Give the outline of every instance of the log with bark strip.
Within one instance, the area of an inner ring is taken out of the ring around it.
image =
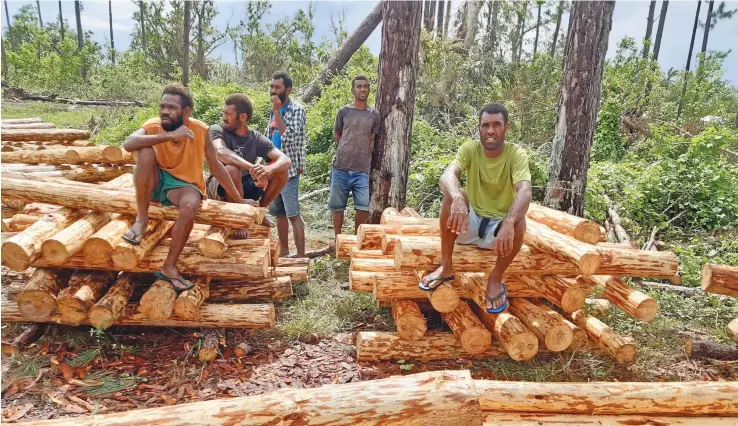
[[[281,277],[289,277],[292,282],[306,282],[309,277],[309,267],[305,266],[279,266],[273,269],[269,272],[268,277],[276,278]]]
[[[593,285],[601,285],[604,289],[603,296],[631,316],[642,321],[648,322],[653,320],[658,313],[658,306],[655,300],[649,296],[633,288],[618,278],[610,276],[580,276],[577,281],[583,281]]]
[[[513,425],[531,425],[564,426],[576,425],[581,426],[617,426],[640,425],[646,426],[655,425],[686,426],[701,426],[709,424],[711,426],[734,426],[736,422],[734,417],[702,417],[698,416],[690,417],[634,414],[626,415],[601,415],[534,413],[525,412],[521,413],[507,412],[501,413],[485,412],[484,421],[484,426]]]
[[[98,329],[104,329],[110,327],[120,316],[132,295],[137,277],[133,274],[129,273],[122,273],[108,290],[106,294],[91,307],[88,314],[88,318],[91,325]]]
[[[353,235],[345,234],[338,234],[336,237],[336,258],[342,260],[350,260],[351,253],[353,248],[357,247],[357,236]]]
[[[352,259],[356,258],[357,259],[393,259],[392,256],[384,254],[381,250],[361,250],[356,247],[352,249],[351,256]]]
[[[209,288],[212,277],[206,276],[200,276],[193,281],[194,287],[179,294],[173,304],[172,311],[178,317],[189,320],[197,320],[200,308],[209,297]],[[143,298],[141,304],[143,308]]]
[[[580,310],[571,314],[572,321],[579,327],[585,330],[591,340],[595,341],[598,346],[611,356],[619,363],[628,363],[634,361],[636,353],[635,345],[630,341],[614,331],[608,326],[595,317],[591,316]]]
[[[600,267],[597,272],[597,275],[605,275],[639,277],[645,277],[669,279],[673,277],[678,272],[678,258],[674,253],[670,252],[647,251],[641,250],[622,249],[606,247],[600,247],[599,250],[602,256],[602,262]]]
[[[25,150],[10,152],[1,152],[0,157],[2,163],[15,163],[38,164],[59,165],[68,163],[64,155],[66,149],[56,148],[53,149],[39,150]]]
[[[226,341],[225,330],[224,328],[214,328],[203,330],[202,335],[202,341],[201,348],[198,353],[198,359],[203,362],[210,362],[215,360],[219,353],[219,346],[225,346]]]
[[[67,164],[90,163],[102,163],[125,164],[135,164],[135,153],[128,152],[117,146],[96,145],[88,147],[69,147],[65,149],[64,155]]]
[[[410,300],[394,300],[391,306],[391,313],[397,329],[397,333],[400,338],[406,340],[418,340],[427,332],[427,323],[425,318],[420,310],[418,304]]]
[[[519,318],[507,312],[503,312],[499,314],[488,314],[485,309],[473,303],[472,310],[497,341],[504,346],[508,354],[513,360],[520,361],[524,361],[532,359],[538,353],[538,340],[534,334],[526,328]]]
[[[585,275],[589,275],[595,273],[599,268],[601,261],[601,257],[597,248],[593,245],[584,243],[566,235],[558,233],[548,227],[533,220],[526,220],[526,231],[524,237],[525,244],[550,254],[555,257],[569,262],[576,266],[581,273]]]
[[[383,300],[400,299],[406,298],[410,299],[425,298],[425,293],[417,287],[417,274],[413,271],[397,271],[390,269],[373,271],[349,271],[349,281],[350,289],[355,292],[373,292],[377,298],[375,290],[375,278],[379,276],[380,287],[389,294],[381,293]],[[401,289],[412,287],[411,294],[409,297],[396,296],[390,293],[397,288]]]
[[[446,313],[452,313],[458,309],[460,305],[466,305],[461,299],[461,295],[457,289],[458,285],[455,285],[455,279],[454,282],[445,282],[441,284],[432,291],[424,292],[429,301],[435,310],[443,314]],[[423,274],[422,273],[418,274],[418,277]]]
[[[87,321],[90,308],[105,294],[108,288],[116,279],[117,273],[110,271],[75,271],[70,278],[68,286],[60,291],[57,302],[60,320],[64,324],[79,325]]]
[[[176,299],[177,294],[173,286],[170,282],[158,278],[151,286],[141,298],[140,302],[139,311],[147,317],[153,320],[162,320],[170,317],[173,310],[174,303]]]
[[[701,281],[701,286],[704,291],[709,293],[720,294],[736,297],[738,297],[738,267],[724,265],[704,264],[702,268]]]
[[[386,235],[432,236],[435,237],[440,237],[440,228],[422,224],[411,224],[395,224],[391,225],[373,224],[363,224],[359,226],[357,233],[357,246],[362,250],[373,250],[381,248],[382,242],[382,238]],[[391,252],[394,247],[389,247],[383,252]]]
[[[209,294],[208,301],[215,303],[237,303],[254,300],[281,300],[293,295],[292,282],[289,276],[282,277],[241,280],[230,280],[212,281],[209,288]]]
[[[78,183],[95,183],[108,181],[122,175],[133,172],[132,166],[122,165],[82,165],[69,168],[61,168],[56,170],[27,172],[21,171],[11,171],[3,174],[3,177],[18,179],[22,179],[63,184],[68,185]]]
[[[146,326],[157,327],[203,327],[250,328],[254,329],[273,328],[276,322],[275,310],[273,304],[269,303],[262,304],[206,304],[201,307],[200,318],[194,321],[186,320],[176,317],[172,317],[160,320],[151,319],[138,311],[139,304],[128,304],[123,312],[112,325]],[[63,324],[58,315],[53,314],[47,318],[40,320],[25,318],[19,311],[17,305],[3,300],[0,305],[2,312],[2,322],[45,322]],[[86,319],[83,324],[90,324]]]
[[[7,219],[2,219],[2,232],[20,232],[26,229],[41,219],[42,216],[30,215],[19,213]]]
[[[142,410],[135,410],[118,413],[36,422],[39,426],[44,425],[104,426],[129,424],[167,426],[186,424],[197,425],[231,425],[252,426],[269,424],[280,425],[375,425],[438,426],[457,425],[482,426],[482,416],[474,383],[468,371],[437,371],[341,385],[328,385],[311,389],[283,389],[275,392],[249,397],[222,399]]]
[[[136,245],[132,245],[126,241],[121,240],[110,253],[110,257],[114,265],[121,270],[130,270],[136,267],[139,263],[153,247],[157,245],[164,236],[172,227],[175,222],[162,220],[160,221],[150,221],[146,231],[140,243]],[[103,250],[108,251],[106,246]]]
[[[135,193],[97,188],[82,188],[51,183],[45,183],[41,185],[37,182],[12,179],[4,179],[2,189],[3,197],[7,196],[77,208],[88,208],[93,205],[96,210],[125,214],[135,215],[137,211]],[[245,204],[230,203],[212,200],[204,200],[195,215],[195,221],[201,223],[242,228],[247,229],[254,221],[261,224],[266,210]],[[173,206],[166,207],[156,204],[151,204],[148,216],[153,219],[176,220],[178,216],[178,209]]]
[[[431,361],[473,357],[478,359],[493,358],[507,358],[507,353],[504,347],[495,342],[488,347],[484,352],[474,355],[467,353],[463,348],[454,334],[446,332],[429,331],[421,338],[415,341],[402,339],[394,332],[380,332],[366,331],[357,333],[356,340],[357,361],[371,361],[410,360],[426,362]]]
[[[606,241],[606,237],[601,231],[600,226],[596,222],[575,216],[568,213],[533,203],[530,204],[526,217],[545,225],[557,232],[566,235],[583,242],[591,244],[595,244],[601,241]]]
[[[90,136],[90,132],[85,130],[67,129],[25,129],[21,130],[17,129],[2,130],[2,139],[6,141],[39,141],[62,140],[68,141],[79,140],[89,140]]]
[[[738,361],[738,346],[722,344],[707,340],[689,339],[685,343],[685,350],[688,356],[695,358],[703,358],[730,361]]]
[[[222,256],[228,247],[228,237],[230,232],[230,228],[218,226],[211,226],[206,232],[199,242],[199,249],[202,254],[207,257],[213,257],[213,258]]]
[[[516,278],[526,284],[529,288],[534,289],[543,297],[562,309],[567,312],[573,312],[584,307],[586,298],[588,294],[593,286],[585,282],[581,283],[574,279],[568,278],[564,278],[550,275],[536,276],[528,276],[520,275]]]
[[[44,122],[42,118],[38,117],[29,117],[27,118],[2,119],[2,121],[0,121],[0,124],[25,124],[38,123],[42,123]]]
[[[512,314],[519,318],[526,326],[529,330],[535,334],[548,350],[555,352],[559,352],[568,348],[572,341],[573,337],[572,331],[564,322],[563,318],[555,311],[547,307],[538,305],[529,299],[509,298],[509,308]]]
[[[116,214],[112,214],[109,222],[92,235],[84,242],[83,251],[85,262],[95,264],[105,264],[111,262],[111,255],[115,248],[123,241],[122,236],[135,222],[135,217],[131,216],[124,216]],[[70,262],[72,258],[68,258],[66,262]]]
[[[26,286],[18,297],[17,304],[17,308],[22,315],[29,320],[38,321],[42,321],[48,318],[57,307],[57,297],[59,293],[67,284],[71,271],[42,268],[37,268],[33,273]]]
[[[51,263],[61,265],[70,257],[82,250],[87,239],[110,221],[111,214],[104,212],[90,212],[63,230],[57,233],[42,243],[42,251],[45,259]]]
[[[4,123],[0,124],[0,131],[3,132],[9,130],[24,130],[47,129],[53,129],[56,127],[54,123],[39,122],[41,123],[8,123]]]
[[[405,224],[425,225],[431,227],[439,228],[439,218],[419,218],[410,216],[392,215],[387,216],[383,215],[380,220],[380,224],[385,225],[401,225]]]
[[[459,341],[463,349],[468,353],[473,355],[481,353],[487,350],[491,344],[491,334],[479,320],[466,302],[462,301],[458,305],[455,310],[446,313],[442,313],[442,317]]]

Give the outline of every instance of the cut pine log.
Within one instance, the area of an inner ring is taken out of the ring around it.
[[[273,304],[206,304],[201,307],[200,318],[196,321],[183,320],[177,317],[172,317],[160,320],[154,320],[139,312],[139,304],[129,304],[119,318],[115,320],[114,325],[164,327],[203,327],[250,328],[254,329],[273,328],[276,322],[275,310]],[[62,324],[58,315],[54,315],[42,320],[34,320],[26,318],[18,311],[17,305],[3,300],[0,305],[3,322],[46,322]],[[86,320],[84,324],[90,324]]]
[[[396,300],[392,302],[391,309],[392,315],[397,329],[397,333],[400,338],[406,340],[418,340],[427,332],[427,322],[416,302],[409,300]]]
[[[596,222],[575,216],[568,213],[532,203],[530,204],[526,217],[532,220],[545,225],[555,231],[586,243],[595,244],[601,241],[606,241],[606,237],[601,231],[600,227]]]
[[[99,263],[103,264],[111,262],[111,255],[117,245],[123,242],[122,235],[135,223],[135,217],[131,216],[122,216],[113,214],[110,221],[91,236],[84,242],[83,249],[84,258],[87,263]],[[66,260],[70,261],[71,258]]]
[[[734,345],[728,345],[717,343],[707,340],[702,340],[688,339],[685,344],[685,350],[688,356],[695,358],[703,358],[730,361],[738,361],[738,346]]]
[[[55,147],[51,149],[39,150],[25,150],[10,152],[4,152],[0,153],[0,158],[2,163],[15,163],[36,164],[59,165],[68,163],[65,157],[65,149]],[[3,138],[6,136],[3,132]]]
[[[9,178],[30,180],[69,185],[76,183],[78,187],[80,183],[90,183],[105,182],[122,175],[128,174],[133,172],[132,166],[122,165],[82,165],[67,169],[61,169],[50,171],[42,171],[30,173],[12,171],[3,175]]]
[[[594,285],[598,285],[604,288],[603,296],[631,316],[642,321],[648,322],[653,320],[658,313],[658,306],[656,301],[649,296],[631,287],[626,283],[618,278],[610,276],[580,276],[578,280]]]
[[[141,298],[139,311],[147,317],[153,320],[162,320],[170,317],[172,313],[175,300],[177,295],[172,284],[166,281],[159,279],[153,283],[149,289]]]
[[[4,123],[0,124],[0,131],[15,130],[24,130],[47,129],[51,129],[55,128],[55,123],[48,123],[42,122],[40,123],[28,123],[8,124]]]
[[[94,205],[96,210],[124,214],[136,215],[137,209],[134,192],[120,191],[97,188],[88,188],[82,189],[75,186],[67,186],[48,182],[41,185],[37,182],[14,179],[3,179],[2,196],[31,199],[29,200],[78,208],[88,208]],[[246,229],[255,221],[260,224],[265,214],[265,209],[244,204],[230,203],[212,200],[204,200],[195,215],[195,222]],[[155,204],[151,204],[148,216],[153,219],[176,220],[178,216],[178,209],[173,206],[166,207]]]
[[[133,293],[136,278],[134,274],[126,273],[122,273],[117,279],[104,296],[91,307],[88,314],[88,318],[91,325],[98,329],[105,329],[109,327],[120,317]]]
[[[422,218],[422,217],[414,208],[410,207],[405,207],[400,211],[400,215],[406,217]]]
[[[388,258],[378,259],[360,259],[352,259],[350,265],[350,270],[355,271],[389,271],[394,270],[394,260]]]
[[[86,240],[110,221],[111,213],[99,212],[90,212],[63,230],[54,235],[42,243],[42,249],[45,259],[51,263],[62,265],[68,258],[82,250]]]
[[[110,284],[115,281],[117,273],[109,271],[77,271],[70,277],[68,286],[60,291],[57,302],[60,319],[62,323],[74,325],[79,325],[87,321],[90,308],[105,294]]]
[[[215,303],[237,303],[255,300],[281,300],[293,295],[292,282],[289,276],[282,276],[284,277],[241,280],[234,280],[212,281],[209,288],[209,294],[208,301]]]
[[[550,254],[555,257],[569,262],[576,266],[581,273],[585,275],[589,275],[595,273],[598,269],[601,262],[601,258],[597,247],[590,244],[584,243],[566,235],[558,233],[550,228],[533,220],[526,220],[526,231],[524,237],[525,244]]]
[[[336,258],[342,260],[350,260],[350,256],[353,248],[357,247],[357,236],[353,235],[345,234],[338,234],[336,237]]]
[[[465,304],[465,302],[461,301],[461,297],[454,282],[444,282],[437,287],[432,291],[424,292],[427,298],[435,310],[441,313],[451,313],[458,309],[459,306]],[[421,272],[418,277],[422,274]]]
[[[55,212],[62,208],[62,207],[55,205],[40,203],[31,203],[23,206],[23,213],[27,215],[32,215],[36,216],[41,217],[47,214]]]
[[[215,226],[211,226],[206,232],[204,236],[199,241],[199,249],[202,255],[208,257],[213,257],[213,258],[222,256],[228,247],[228,237],[230,232],[230,228]]]
[[[17,299],[17,308],[22,315],[29,320],[36,321],[42,321],[48,318],[57,307],[57,297],[59,293],[67,284],[71,271],[49,269],[45,268],[37,268],[33,273],[27,284]]]
[[[482,353],[490,347],[492,339],[491,334],[474,314],[466,302],[462,301],[458,305],[454,311],[442,313],[442,317],[459,341],[463,349],[468,353],[473,355]]]
[[[146,231],[139,245],[133,245],[121,239],[121,240],[110,253],[111,260],[118,269],[125,270],[133,270],[152,248],[157,245],[166,233],[170,230],[174,223],[171,221],[150,221]],[[110,248],[107,246],[102,249],[106,252]],[[102,244],[108,239],[99,242]]]
[[[670,252],[646,251],[642,250],[622,249],[606,247],[598,248],[602,257],[602,262],[596,274],[597,275],[627,276],[634,277],[644,277],[670,279],[678,272],[678,258],[674,253]]]
[[[206,276],[199,276],[193,282],[194,288],[182,292],[175,300],[173,306],[173,313],[179,317],[188,320],[197,320],[200,308],[209,297],[209,288],[212,277]]]
[[[28,118],[22,118],[6,119],[2,119],[2,121],[0,121],[0,125],[9,124],[25,124],[38,123],[42,123],[44,122],[42,118],[38,117],[32,117]]]
[[[563,319],[559,314],[547,307],[543,308],[527,299],[513,298],[509,298],[509,308],[512,314],[519,318],[526,326],[529,330],[535,334],[548,350],[555,352],[559,352],[568,348],[573,339],[572,330],[564,323]]]
[[[357,361],[370,361],[374,362],[381,361],[402,360],[426,362],[440,360],[452,360],[460,358],[507,358],[507,353],[504,347],[495,343],[490,345],[484,352],[475,355],[467,354],[453,333],[429,331],[420,339],[415,341],[401,339],[396,333],[386,332],[368,332],[357,332],[356,343]],[[454,421],[448,424],[456,424]]]
[[[563,320],[566,325],[571,329],[573,337],[572,338],[572,342],[567,349],[569,351],[573,351],[588,348],[588,336],[586,330],[579,327],[572,322],[565,318]]]
[[[387,216],[400,216],[400,211],[397,209],[393,207],[388,207],[384,209],[380,219],[384,219]]]
[[[724,265],[704,264],[702,268],[701,281],[701,286],[704,291],[709,293],[720,294],[736,297],[738,297],[738,267]]]
[[[68,147],[64,154],[67,164],[90,163],[103,163],[126,164],[135,164],[135,155],[116,146],[97,145],[89,147]]]
[[[15,129],[2,130],[2,139],[6,141],[43,141],[62,140],[66,141],[81,140],[89,140],[90,136],[90,131],[71,129],[25,129],[21,130]]]
[[[615,332],[608,326],[596,318],[588,315],[584,312],[580,310],[571,314],[571,318],[574,323],[581,328],[585,329],[590,339],[596,342],[599,347],[615,359],[619,363],[628,363],[634,361],[636,353],[635,345],[627,339]]]
[[[485,309],[475,304],[471,305],[473,311],[496,340],[504,346],[511,359],[518,361],[524,361],[532,359],[538,353],[538,340],[534,334],[526,328],[519,318],[507,312],[503,312],[499,314],[488,314]]]
[[[727,325],[726,329],[726,333],[730,339],[731,338],[735,343],[738,343],[738,318],[735,319],[734,319]]]
[[[560,382],[554,383],[542,382],[474,380],[481,406],[484,411],[505,412],[526,412],[603,415],[639,415],[658,414],[684,416],[701,415],[720,415],[735,416],[738,409],[738,402],[735,397],[738,392],[738,382],[723,381],[679,382],[639,382],[635,383],[623,382],[584,382],[580,383]],[[649,422],[621,423],[635,425],[661,424]],[[710,423],[709,419],[703,419],[706,424]]]
[[[213,328],[209,329],[203,330],[202,335],[202,341],[201,348],[198,353],[198,359],[202,362],[211,362],[215,360],[219,353],[219,347],[221,344],[225,344],[226,339],[225,334],[225,328]]]
[[[574,279],[557,277],[552,275],[536,276],[530,276],[520,275],[516,278],[525,283],[529,288],[534,289],[542,296],[567,312],[573,312],[584,307],[586,298],[592,287],[593,286],[585,282],[581,283]]]
[[[351,254],[351,259],[394,259],[390,256],[383,254],[381,250],[361,250],[357,248],[353,248]]]
[[[393,225],[371,224],[363,224],[359,226],[357,233],[357,246],[362,250],[371,250],[380,249],[384,235],[398,235],[421,236],[427,236],[440,237],[440,231],[438,227],[429,226],[424,224],[397,224]]]
[[[691,417],[671,416],[657,416],[637,414],[627,415],[602,415],[568,414],[534,413],[525,412],[521,413],[503,413],[485,412],[483,426],[514,425],[531,425],[564,426],[576,425],[581,426],[611,426],[644,425],[695,426],[702,426],[708,424],[712,426],[735,426],[735,417],[703,417],[695,416]]]
[[[309,275],[309,267],[305,266],[279,266],[275,268],[272,268],[267,277],[277,278],[282,277],[289,277],[293,283],[296,282],[307,282]]]
[[[2,356],[15,356],[25,352],[26,347],[34,343],[43,335],[46,330],[46,325],[35,323],[25,324],[22,330],[12,341],[8,342],[3,341],[1,346]]]
[[[2,225],[3,223],[2,232],[19,232],[23,231],[28,228],[42,218],[44,216],[30,215],[20,213],[12,216],[12,218],[2,219]]]

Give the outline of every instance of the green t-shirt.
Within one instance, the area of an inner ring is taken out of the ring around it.
[[[513,201],[516,194],[514,185],[518,182],[531,179],[527,152],[522,148],[510,143],[506,143],[502,154],[496,158],[490,158],[485,155],[481,141],[466,141],[459,149],[452,164],[460,168],[467,176],[466,190],[471,206],[478,216],[495,219],[501,219],[505,217]]]

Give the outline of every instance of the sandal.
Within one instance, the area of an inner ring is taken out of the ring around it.
[[[187,280],[180,276],[178,277],[169,277],[165,275],[160,271],[158,271],[153,274],[157,278],[165,281],[171,284],[177,291],[181,291],[188,290],[194,288],[194,284],[188,280]],[[175,281],[179,283],[180,284],[175,284]]]
[[[142,241],[145,233],[145,231],[138,233],[131,227],[123,234],[121,238],[130,244],[135,246],[139,245]],[[133,237],[127,236],[128,235],[133,235]]]
[[[425,291],[433,291],[445,282],[451,281],[455,279],[455,275],[451,275],[446,277],[436,276],[435,277],[427,276],[422,280],[418,284],[419,288]],[[437,284],[433,286],[429,284],[433,282],[437,282]],[[427,277],[427,282],[428,283],[424,282]]]
[[[507,296],[506,285],[503,283],[501,283],[502,291],[493,298],[487,297],[487,301],[493,304],[500,299],[504,297],[505,298],[504,303],[500,306],[496,308],[486,308],[486,312],[490,314],[498,314],[502,312],[506,309],[508,304],[507,301]]]

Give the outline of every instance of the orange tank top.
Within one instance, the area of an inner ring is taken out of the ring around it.
[[[190,118],[186,125],[195,135],[194,140],[184,141],[177,143],[170,141],[153,146],[159,166],[178,179],[196,185],[204,195],[206,191],[203,173],[203,162],[205,158],[205,143],[209,128],[206,124],[198,120]],[[146,121],[142,126],[147,135],[153,135],[167,133],[161,126],[160,118],[153,118]]]

